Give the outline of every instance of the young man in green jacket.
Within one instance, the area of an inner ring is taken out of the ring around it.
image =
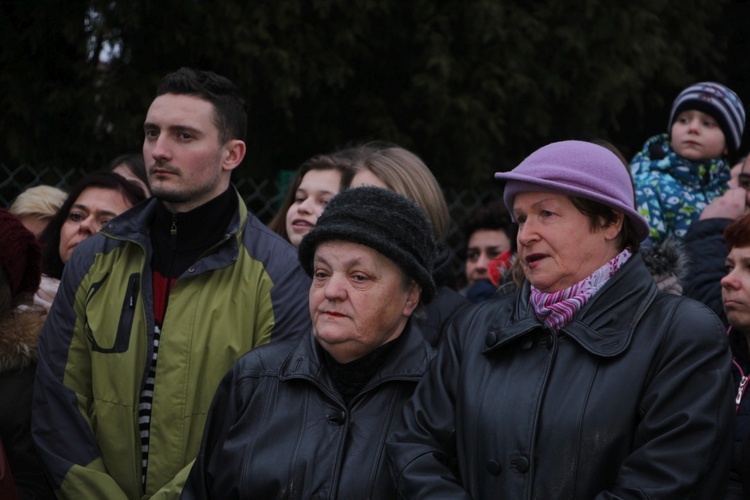
[[[145,119],[143,152],[154,197],[107,223],[100,233],[81,243],[68,262],[61,285],[42,334],[33,408],[33,437],[53,486],[60,498],[105,498],[110,499],[177,498],[198,452],[206,416],[217,384],[238,357],[260,344],[309,334],[308,279],[297,263],[296,250],[251,215],[230,182],[230,174],[245,157],[246,111],[240,92],[229,80],[213,73],[183,68],[164,77]]]

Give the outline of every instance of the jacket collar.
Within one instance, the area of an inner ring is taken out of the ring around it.
[[[425,340],[417,324],[410,319],[401,335],[404,336],[400,348],[394,349],[380,368],[362,390],[360,394],[367,392],[383,383],[394,380],[409,381],[419,381],[427,370],[435,351]],[[324,368],[317,342],[311,330],[310,333],[300,340],[281,365],[279,372],[279,380],[304,379],[315,384],[330,395],[335,395],[336,401],[341,399],[336,390],[333,382]]]
[[[109,221],[103,228],[101,232],[106,236],[116,240],[132,241],[145,249],[151,248],[149,231],[159,201],[155,197],[151,197]],[[238,199],[237,210],[230,220],[225,232],[225,237],[220,244],[221,248],[207,257],[199,260],[193,267],[196,275],[200,273],[225,267],[228,262],[234,262],[238,260],[242,234],[240,230],[244,226],[250,215],[246,206],[236,188],[231,187]]]
[[[730,177],[730,165],[723,157],[697,161],[692,161],[677,154],[670,145],[668,134],[663,133],[652,137],[645,143],[643,149],[636,156],[633,161],[633,175],[638,175],[648,172],[671,176],[687,186],[705,191],[718,189],[720,195],[725,190],[725,186]]]
[[[201,205],[186,212],[172,212],[162,203],[155,204],[154,216],[150,223],[152,243],[156,246],[162,245],[167,249],[172,243],[183,253],[192,253],[203,250],[214,242],[222,240],[230,221],[236,217],[239,202],[235,192],[230,186],[224,192]],[[169,233],[174,229],[174,237]]]
[[[570,323],[559,331],[558,336],[568,336],[592,354],[604,357],[614,357],[625,351],[630,344],[635,327],[656,296],[658,290],[640,255],[637,251],[604,286],[600,291],[589,300]],[[490,325],[490,329],[483,352],[491,352],[516,339],[544,328],[537,318],[529,301],[530,287],[527,281],[516,295],[516,301],[512,313],[508,316],[506,308],[499,308]],[[633,311],[633,305],[638,306]]]

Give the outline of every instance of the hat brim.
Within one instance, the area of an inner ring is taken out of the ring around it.
[[[621,212],[628,218],[641,242],[650,236],[650,228],[647,221],[631,206],[625,205],[615,198],[609,197],[584,189],[577,185],[557,180],[543,179],[512,172],[497,172],[493,175],[496,179],[506,181],[504,196],[504,201],[509,212],[513,217],[513,200],[518,193],[525,192],[546,192],[567,195],[571,195],[595,201]]]

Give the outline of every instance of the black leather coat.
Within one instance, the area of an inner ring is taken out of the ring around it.
[[[394,498],[394,485],[385,460],[385,439],[399,423],[403,407],[434,356],[434,350],[424,339],[417,326],[408,325],[399,342],[380,368],[347,407],[324,365],[312,334],[294,346],[287,342],[273,343],[254,349],[240,359],[221,382],[209,413],[201,449],[182,493],[181,499],[207,498],[224,499],[379,499]]]
[[[405,409],[406,428],[388,440],[388,453],[401,498],[473,498],[546,499],[641,498],[707,499],[721,497],[728,478],[734,411],[730,353],[722,324],[702,303],[658,291],[639,254],[633,256],[557,335],[540,325],[528,300],[528,283],[516,294],[466,309],[453,323],[433,365]]]

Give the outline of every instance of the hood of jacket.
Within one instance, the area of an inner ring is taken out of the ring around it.
[[[37,344],[40,332],[46,317],[35,311],[28,311],[16,311],[0,323],[0,373],[24,368],[37,360],[38,354]]]

